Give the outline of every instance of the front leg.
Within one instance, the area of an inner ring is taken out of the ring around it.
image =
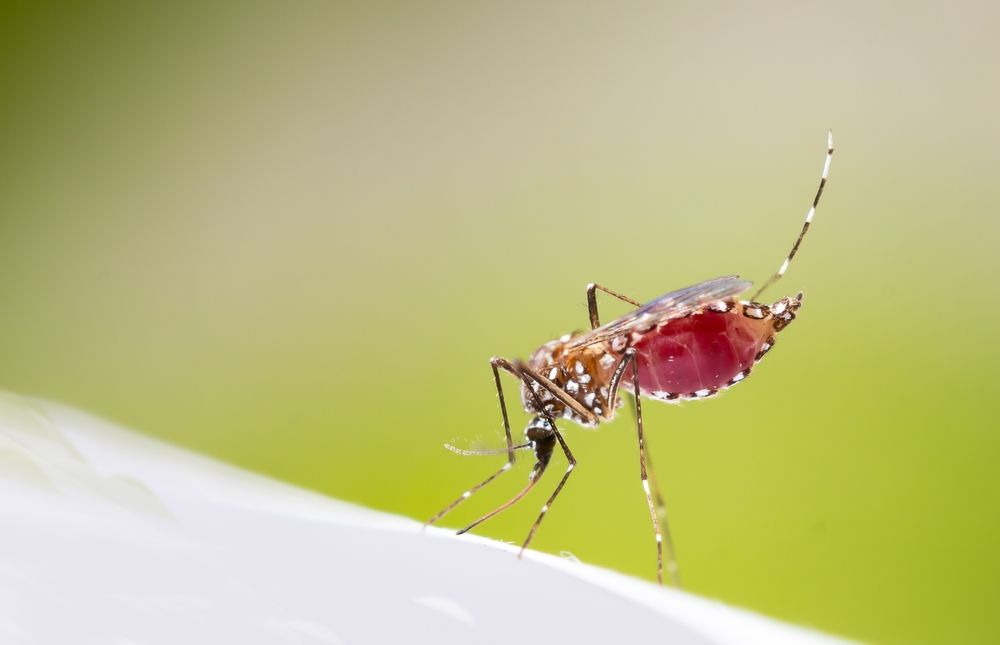
[[[495,357],[490,360],[500,405],[505,434],[507,461],[501,468],[484,480],[467,490],[459,497],[427,521],[424,526],[433,524],[439,520],[473,494],[513,467],[515,460],[515,450],[526,448],[529,444],[524,444],[516,446],[513,444],[509,420],[502,385],[500,379],[500,369],[506,371],[515,376],[520,382],[522,378],[513,365],[505,359]],[[463,451],[447,446],[452,450],[461,454],[474,454],[478,451]],[[487,454],[495,451],[480,451]]]
[[[514,505],[532,490],[548,467],[555,446],[557,442],[561,445],[570,463],[569,467],[536,521],[532,526],[526,539],[522,546],[519,556],[523,554],[553,500],[563,487],[576,463],[564,440],[555,425],[554,419],[545,411],[539,398],[532,385],[533,382],[555,394],[558,389],[549,380],[542,377],[519,361],[509,365],[509,370],[519,378],[533,400],[533,409],[541,411],[533,423],[529,425],[526,434],[536,454],[536,463],[529,475],[529,483],[510,500],[458,531],[459,536]]]

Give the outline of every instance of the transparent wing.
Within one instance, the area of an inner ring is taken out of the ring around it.
[[[624,333],[653,326],[684,315],[692,310],[714,301],[732,299],[745,291],[753,284],[749,281],[741,280],[737,275],[720,277],[662,295],[636,310],[572,340],[570,346],[577,347],[589,345],[609,340]]]

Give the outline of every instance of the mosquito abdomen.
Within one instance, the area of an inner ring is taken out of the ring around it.
[[[725,302],[715,303],[684,317],[672,320],[637,336],[630,345],[635,349],[639,365],[641,393],[648,397],[666,400],[707,397],[745,378],[752,367],[774,344],[774,334],[787,323],[786,316],[791,317],[794,313],[785,300],[775,304],[783,312],[779,318],[772,315],[770,307],[757,303]]]

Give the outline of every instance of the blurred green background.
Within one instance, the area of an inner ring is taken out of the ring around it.
[[[587,325],[584,284],[596,280],[641,300],[731,271],[761,282],[780,264],[800,224],[821,169],[827,127],[835,131],[837,150],[826,197],[798,260],[770,297],[806,290],[801,314],[751,380],[711,402],[645,407],[650,442],[665,488],[687,589],[843,635],[889,643],[986,642],[1000,638],[1000,476],[996,415],[997,301],[986,280],[998,272],[996,182],[1000,159],[997,10],[987,3],[785,3],[469,4],[463,3],[163,5],[89,3],[87,9],[4,3],[0,16],[0,387],[65,401],[212,456],[342,498],[423,519],[501,463],[503,458],[462,458],[442,450],[442,443],[500,446],[501,426],[487,358],[524,356],[547,339]],[[654,554],[629,417],[595,432],[564,426],[580,465],[533,544],[652,579]],[[479,529],[480,534],[520,542],[548,492],[538,489],[529,500]],[[459,527],[521,487],[528,462],[447,519]],[[627,311],[607,298],[603,317]]]

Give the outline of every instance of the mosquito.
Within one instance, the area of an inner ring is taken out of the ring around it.
[[[833,139],[830,131],[820,184],[793,246],[777,271],[747,300],[737,299],[753,284],[734,275],[716,278],[660,296],[646,305],[594,282],[585,287],[591,330],[562,336],[538,348],[526,362],[495,357],[490,360],[506,438],[506,448],[495,450],[466,450],[447,445],[448,450],[465,455],[507,455],[507,462],[497,471],[465,492],[425,523],[430,526],[514,465],[517,450],[533,450],[535,460],[526,486],[506,502],[457,532],[461,535],[514,505],[534,488],[548,468],[557,446],[565,455],[569,465],[539,513],[520,549],[521,557],[578,463],[555,420],[568,419],[588,428],[611,420],[623,403],[621,393],[629,395],[637,429],[640,478],[654,532],[657,557],[657,582],[663,584],[664,546],[671,583],[680,586],[679,569],[667,521],[666,508],[647,451],[641,405],[642,398],[668,402],[707,399],[748,378],[753,367],[774,347],[776,335],[794,320],[803,300],[802,292],[766,305],[756,299],[784,275],[809,229],[826,184],[833,153]],[[510,374],[519,382],[522,406],[532,417],[525,430],[525,442],[514,444],[501,379],[501,371]],[[636,310],[601,326],[597,302],[598,290],[634,306]]]

